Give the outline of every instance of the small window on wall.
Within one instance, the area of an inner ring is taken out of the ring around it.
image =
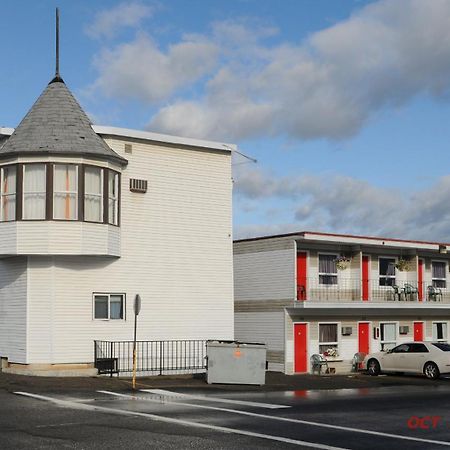
[[[46,164],[25,164],[23,167],[23,220],[43,220],[46,216]]]
[[[125,304],[125,294],[94,294],[94,319],[105,320],[123,320],[125,316],[124,314]]]
[[[379,286],[391,286],[395,285],[395,259],[391,258],[379,258]]]
[[[55,219],[76,220],[77,218],[77,198],[78,200],[77,189],[78,184],[77,175],[77,166],[65,164],[55,164],[54,169],[54,203],[53,207]]]
[[[437,322],[432,324],[432,335],[433,341],[444,342],[446,342],[448,337],[447,330],[447,323],[445,322]]]
[[[3,167],[1,171],[1,221],[12,221],[16,219],[16,166],[9,166],[7,167]]]
[[[337,322],[332,324],[319,324],[319,352],[325,356],[332,357],[339,357],[338,344],[338,326]]]
[[[337,255],[329,255],[319,254],[319,283],[327,285],[337,285],[337,270],[336,261]]]
[[[118,203],[119,181],[119,175],[112,171],[108,171],[108,223],[114,225],[118,225],[118,207],[119,207]]]
[[[103,222],[103,170],[95,167],[85,167],[85,180],[84,213],[84,218],[86,221],[97,222]]]
[[[444,288],[446,288],[446,262],[432,261],[432,283],[433,287]]]
[[[380,324],[380,331],[381,337],[380,335],[381,350],[384,351],[394,348],[396,345],[397,334],[396,330],[398,325],[391,323]]]

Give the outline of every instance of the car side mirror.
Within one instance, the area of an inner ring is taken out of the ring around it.
[[[392,349],[388,349],[387,351],[386,349],[386,354],[391,354],[392,353]]]

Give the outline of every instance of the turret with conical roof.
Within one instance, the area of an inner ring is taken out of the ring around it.
[[[93,130],[89,119],[60,76],[54,78],[49,84],[26,115],[7,142],[0,149],[0,158],[24,155],[38,155],[42,154],[92,157],[103,160],[108,160],[123,165],[128,162],[112,150]]]

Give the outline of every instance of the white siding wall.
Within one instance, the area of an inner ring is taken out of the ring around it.
[[[26,335],[27,313],[26,301],[27,297],[27,261],[25,257],[17,257],[0,260],[0,356],[8,358],[11,361],[22,363],[26,362]]]
[[[137,292],[142,296],[142,310],[139,318],[138,339],[233,339],[233,306],[231,198],[231,169],[229,153],[187,150],[133,142],[133,154],[124,154],[124,142],[109,139],[108,144],[130,161],[122,176],[121,241],[121,258],[69,256],[31,256],[29,263],[29,302],[30,306],[29,343],[29,363],[50,362],[84,362],[93,360],[93,339],[133,339],[133,298]],[[94,321],[92,311],[92,292],[127,293],[126,321]],[[145,195],[129,192],[129,178],[148,179],[148,191]]]
[[[235,314],[235,336],[237,340],[243,342],[262,343],[267,345],[269,350],[284,350],[284,309],[277,312],[266,312],[244,313],[239,313]]]
[[[237,301],[246,300],[253,300],[258,301],[265,300],[288,299],[293,299],[295,294],[295,253],[294,248],[285,250],[277,250],[251,253],[237,254],[234,257],[234,267],[235,297]]]

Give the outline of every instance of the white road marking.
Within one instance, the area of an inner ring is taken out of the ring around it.
[[[16,391],[15,394],[24,396],[44,401],[48,401],[60,406],[75,409],[80,409],[90,411],[99,411],[107,413],[130,416],[137,416],[155,420],[156,421],[169,423],[192,427],[200,428],[222,432],[242,435],[270,440],[291,444],[307,447],[325,450],[349,450],[349,449],[321,444],[292,439],[279,436],[269,435],[248,431],[225,427],[194,422],[178,419],[166,417],[148,413],[110,408],[99,406],[58,399],[46,396],[24,392]]]
[[[188,406],[195,408],[207,409],[233,413],[236,414],[267,419],[313,426],[332,429],[359,433],[397,439],[441,445],[450,447],[450,442],[419,438],[402,435],[355,428],[317,422],[313,422],[299,419],[294,419],[283,417],[273,416],[245,411],[211,406],[194,404],[183,402],[179,402],[171,400],[170,403],[175,405]],[[155,403],[162,403],[158,400],[146,397],[116,393],[111,391],[104,391],[100,390],[96,392],[112,395],[119,397],[129,398],[143,400]]]
[[[217,397],[209,397],[205,395],[194,395],[190,394],[178,393],[161,389],[141,389],[142,392],[146,392],[154,394],[169,396],[176,398],[180,398],[193,399],[212,402],[225,403],[241,405],[261,408],[272,409],[291,408],[291,406],[265,403],[247,401],[221,398]]]

